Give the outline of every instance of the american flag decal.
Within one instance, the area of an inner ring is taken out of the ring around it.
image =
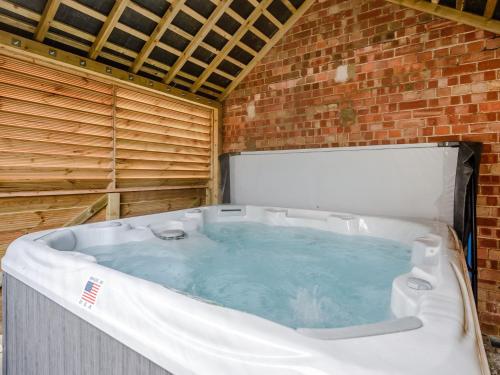
[[[95,305],[98,294],[101,287],[102,287],[103,281],[94,277],[90,277],[88,281],[85,286],[80,298],[79,304],[90,309]]]

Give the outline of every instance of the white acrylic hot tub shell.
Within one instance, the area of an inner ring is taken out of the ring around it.
[[[417,222],[316,211],[245,206],[213,206],[202,208],[202,213],[187,210],[120,220],[120,224],[91,224],[65,229],[35,233],[20,238],[12,243],[2,261],[4,271],[20,280],[176,375],[191,374],[264,374],[268,375],[319,374],[346,374],[353,375],[384,374],[455,374],[474,375],[489,372],[484,366],[484,354],[477,326],[477,320],[464,276],[462,254],[447,247],[454,241],[446,224]],[[72,250],[98,244],[123,242],[150,238],[152,234],[147,225],[168,223],[169,228],[183,228],[189,232],[206,220],[258,221],[270,224],[306,226],[349,234],[371,235],[411,243],[417,238],[424,236],[414,247],[412,275],[429,280],[435,288],[430,291],[415,291],[406,286],[408,275],[402,275],[393,282],[392,308],[397,318],[414,316],[424,324],[421,328],[394,333],[345,339],[327,340],[316,337],[335,337],[335,330],[314,333],[291,329],[253,315],[204,302],[144,280],[101,266],[91,257],[77,252],[57,250],[53,248]],[[81,293],[90,276],[104,281],[94,307],[90,310],[79,305]]]

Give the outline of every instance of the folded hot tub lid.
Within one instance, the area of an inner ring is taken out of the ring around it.
[[[454,228],[465,247],[474,292],[477,296],[476,238],[475,227],[475,203],[482,143],[470,142],[446,142],[440,143],[374,146],[244,152],[221,155],[221,194],[224,204],[274,206],[354,213],[369,215],[438,220],[447,223]]]

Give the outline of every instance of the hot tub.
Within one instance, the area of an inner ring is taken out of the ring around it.
[[[2,261],[4,273],[4,375],[63,374],[286,374],[488,374],[472,296],[460,246],[452,229],[440,222],[399,220],[388,218],[319,211],[270,207],[222,205],[145,216],[29,234],[14,241]],[[222,254],[219,242],[236,237],[244,242],[229,242]],[[365,268],[348,270],[348,262],[357,262]],[[254,243],[250,255],[244,241]],[[151,256],[151,243],[159,246]],[[295,240],[304,245],[293,250]],[[224,261],[234,256],[234,263]]]

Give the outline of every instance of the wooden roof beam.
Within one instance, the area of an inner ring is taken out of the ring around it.
[[[500,21],[493,19],[489,19],[483,16],[461,11],[445,6],[434,4],[433,3],[419,0],[386,0],[389,2],[414,9],[431,14],[435,15],[439,17],[475,27],[495,33],[500,35]]]
[[[297,10],[286,22],[279,31],[274,34],[269,43],[266,44],[252,60],[247,66],[246,68],[241,71],[237,78],[233,80],[223,93],[219,96],[219,100],[224,100],[238,85],[244,78],[255,66],[298,20],[311,6],[316,0],[305,0],[302,4]]]
[[[89,57],[92,59],[96,59],[112,31],[118,22],[122,14],[128,5],[130,0],[116,0],[116,1],[106,20],[100,30],[93,44],[90,49],[89,53]]]
[[[202,24],[206,22],[207,20],[205,17],[189,7],[185,7],[182,11]],[[209,0],[216,6],[218,6],[221,0]]]
[[[261,39],[267,42],[269,41],[269,37],[263,33],[258,29],[254,26],[252,24],[249,28],[250,31]],[[238,23],[243,24],[246,20],[242,17],[240,15],[230,8],[225,12],[229,15],[229,16],[236,20]]]
[[[38,25],[35,31],[34,36],[35,40],[42,42],[43,41],[53,19],[62,0],[48,0],[46,4],[42,14]]]
[[[283,24],[271,13],[266,9],[264,11],[264,15],[279,29],[281,28]]]
[[[139,70],[151,52],[158,44],[160,40],[164,33],[175,17],[184,5],[186,0],[173,0],[170,6],[165,13],[160,21],[155,28],[148,40],[143,47],[134,62],[130,70],[135,73]]]
[[[81,4],[74,0],[62,0],[61,3],[78,11],[94,18],[97,19],[102,22],[105,22],[107,18],[104,14],[98,12],[92,8],[89,7],[85,5]]]
[[[487,1],[484,12],[484,17],[488,18],[492,18],[497,4],[497,0],[487,0]]]
[[[228,55],[227,55],[225,59],[226,60],[231,63],[237,66],[242,69],[243,69],[247,66],[246,65],[239,61],[235,59]]]
[[[161,17],[156,14],[132,1],[131,1],[129,5],[129,8],[140,14],[145,17],[148,18],[157,23],[159,23],[161,19]]]
[[[296,12],[297,9],[295,7],[290,1],[291,0],[282,0],[282,2],[288,9],[292,14]]]
[[[250,26],[254,23],[272,1],[273,0],[264,0],[258,4],[251,13],[246,20],[235,33],[233,36],[233,38],[228,41],[220,52],[215,57],[209,65],[198,78],[191,88],[191,92],[196,92],[210,76],[229,53],[245,34],[248,30]]]
[[[250,55],[255,56],[258,52],[244,43],[240,41],[239,41],[235,44],[243,50],[250,54]]]
[[[19,29],[22,30],[33,33],[35,30],[35,26],[32,25],[21,21],[15,18],[0,13],[0,23],[3,23]]]
[[[37,22],[38,23],[41,17],[39,13],[33,11],[27,8],[25,8],[11,1],[5,0],[0,0],[0,8],[7,10],[12,13],[17,14]],[[33,28],[36,30],[36,27]]]

